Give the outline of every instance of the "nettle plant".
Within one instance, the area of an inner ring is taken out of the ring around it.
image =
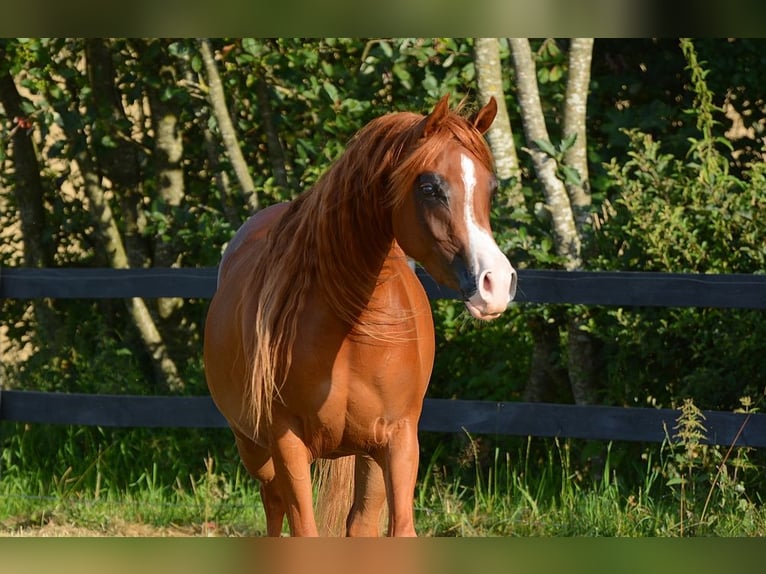
[[[706,444],[707,434],[704,414],[689,397],[682,402],[673,431],[666,429],[666,439],[662,446],[660,472],[678,505],[678,515],[677,532],[680,536],[720,532],[722,515],[730,516],[732,512],[745,519],[755,510],[754,502],[748,491],[747,480],[757,468],[750,459],[751,449],[746,447],[710,445]],[[742,397],[737,412],[747,415],[758,412],[751,397]],[[748,418],[744,419],[743,428],[747,423]]]

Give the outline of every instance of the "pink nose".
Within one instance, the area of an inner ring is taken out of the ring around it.
[[[478,283],[480,298],[489,305],[495,304],[503,307],[501,311],[505,309],[510,301],[514,298],[516,290],[517,275],[515,270],[511,267],[509,272],[504,272],[494,273],[490,270],[483,272]]]
[[[504,257],[502,263],[492,268],[483,270],[479,275],[477,292],[465,303],[468,309],[474,317],[487,320],[496,318],[505,311],[508,305],[515,295],[517,282],[517,273]]]

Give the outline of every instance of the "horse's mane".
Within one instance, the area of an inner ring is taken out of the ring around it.
[[[345,151],[310,189],[293,201],[248,263],[251,268],[250,285],[241,291],[244,298],[259,293],[256,317],[242,317],[243,321],[256,321],[251,340],[242,341],[254,350],[250,367],[250,406],[256,430],[264,416],[270,421],[272,398],[277,395],[288,373],[300,315],[309,292],[319,292],[333,313],[353,331],[369,301],[370,287],[375,285],[383,262],[394,241],[390,212],[410,193],[416,176],[452,141],[466,148],[488,169],[492,168],[491,152],[481,134],[459,112],[451,111],[424,138],[425,116],[407,112],[390,113],[371,121],[352,138]]]

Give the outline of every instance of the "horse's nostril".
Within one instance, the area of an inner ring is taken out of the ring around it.
[[[491,293],[492,291],[492,284],[491,273],[487,271],[484,275],[482,282],[482,287],[484,292],[487,293]]]

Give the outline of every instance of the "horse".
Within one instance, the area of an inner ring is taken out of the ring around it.
[[[259,481],[268,536],[281,536],[285,516],[292,536],[316,536],[320,534],[313,506],[312,462],[322,458],[350,470],[345,486],[354,485],[342,511],[347,536],[378,536],[381,518],[388,510],[388,536],[415,536],[413,502],[419,458],[417,427],[434,360],[435,336],[429,300],[410,263],[417,260],[436,281],[459,292],[470,315],[480,320],[493,320],[505,310],[516,292],[516,272],[493,238],[489,218],[491,198],[497,186],[490,150],[483,136],[497,113],[494,98],[469,117],[460,107],[452,111],[445,95],[428,115],[395,111],[372,120],[353,136],[342,154],[309,189],[295,199],[260,210],[242,225],[224,251],[219,268],[218,284],[206,317],[204,340],[205,375],[212,398],[232,429],[241,460],[249,473]]]

